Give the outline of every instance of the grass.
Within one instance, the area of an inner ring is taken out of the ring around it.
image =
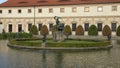
[[[63,42],[55,42],[52,40],[46,40],[46,47],[97,47],[110,45],[110,41],[103,41],[89,40],[66,40]],[[27,46],[34,46],[41,47],[42,41],[43,40],[30,40],[26,41],[28,40],[22,41],[10,40],[10,43],[14,45]]]

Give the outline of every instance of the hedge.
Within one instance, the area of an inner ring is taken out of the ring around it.
[[[82,26],[80,24],[76,29],[75,33],[77,34],[75,35],[84,35],[84,30]]]
[[[96,26],[95,25],[91,25],[88,31],[88,35],[98,35],[98,30]]]
[[[21,38],[32,38],[32,34],[28,33],[24,33],[26,32],[22,33],[21,32],[19,33],[4,33],[0,34],[0,39],[8,39]]]
[[[31,29],[30,27],[30,32],[31,34],[36,35],[38,34],[38,30],[36,26],[37,25],[32,25]]]
[[[107,25],[105,25],[103,29],[102,34],[105,36],[111,35],[111,30],[109,26]]]
[[[120,36],[120,24],[117,29],[116,34],[118,36]]]
[[[46,25],[43,25],[40,32],[41,35],[45,35],[49,34],[49,33],[48,29]]]
[[[72,34],[72,30],[70,26],[68,25],[66,25],[63,30],[63,34],[67,37],[68,40],[68,36]]]
[[[73,40],[69,40],[62,42],[55,42],[51,40],[47,40],[46,45],[46,47],[95,47],[106,46],[110,45],[110,41],[88,41],[90,40],[86,41],[81,41]],[[19,41],[11,40],[10,43],[11,44],[25,46],[37,46],[41,47],[42,41],[43,40],[35,40],[29,41],[31,40],[27,41]]]

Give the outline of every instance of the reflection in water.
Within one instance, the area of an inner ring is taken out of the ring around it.
[[[55,60],[56,58],[55,63],[55,68],[63,68],[63,63],[62,65],[63,61],[62,63],[63,57],[63,56],[62,52],[59,52],[55,53]]]
[[[57,51],[41,50],[19,50],[10,48],[6,46],[7,41],[0,41],[0,68],[120,68],[120,44],[116,44],[116,40],[112,40],[112,44],[114,45],[112,49],[110,50],[104,50],[94,51],[96,50],[92,51],[79,51],[75,52],[71,51]]]
[[[120,40],[117,40],[117,44],[120,44]]]
[[[44,49],[42,52],[42,56],[43,68],[47,68],[46,57],[46,51]]]

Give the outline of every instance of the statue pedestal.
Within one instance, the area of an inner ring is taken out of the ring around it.
[[[64,36],[62,31],[57,31],[53,33],[53,40],[57,42],[60,42],[64,41]]]

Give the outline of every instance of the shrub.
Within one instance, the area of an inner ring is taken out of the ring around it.
[[[118,36],[120,36],[120,24],[117,29],[116,34]]]
[[[111,30],[109,26],[107,25],[105,25],[103,29],[102,34],[105,36],[111,35]]]
[[[8,39],[19,38],[32,38],[32,34],[28,33],[24,33],[26,32],[22,33],[21,32],[19,33],[8,33],[2,34],[4,33],[0,34],[0,39]],[[5,34],[5,38],[4,37]]]
[[[69,25],[66,25],[63,30],[63,34],[67,37],[68,40],[69,35],[73,34],[72,33],[72,31]]]
[[[57,31],[57,26],[55,24],[52,29],[52,33],[55,33],[53,32]]]
[[[45,35],[49,34],[49,33],[48,29],[46,25],[43,25],[40,32],[41,35]]]
[[[84,35],[84,30],[82,26],[80,24],[76,29],[76,35]]]
[[[7,35],[5,31],[6,30],[3,30],[2,35],[2,39],[7,39]]]
[[[96,26],[95,25],[91,25],[88,31],[88,35],[98,35],[98,30]]]
[[[38,30],[36,26],[35,25],[31,25],[33,26],[30,28],[30,33],[34,35],[37,35],[38,34]]]

